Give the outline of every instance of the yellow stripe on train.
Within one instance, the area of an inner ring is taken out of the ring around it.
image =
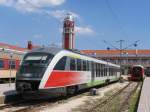
[[[66,55],[73,58],[76,58],[81,59],[81,57],[76,55]]]

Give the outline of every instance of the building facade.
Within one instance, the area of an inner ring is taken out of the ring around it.
[[[82,53],[95,57],[99,59],[100,59],[111,62],[116,64],[121,65],[122,69],[122,73],[124,74],[128,74],[130,68],[134,65],[143,65],[146,69],[149,68],[150,68],[150,50],[126,50],[122,51],[118,50],[83,50]]]
[[[25,48],[18,47],[16,46],[3,43],[0,43],[0,79],[6,79],[12,77],[10,78],[15,78],[16,72],[19,67],[20,63],[21,60],[24,55],[27,51],[27,49]]]

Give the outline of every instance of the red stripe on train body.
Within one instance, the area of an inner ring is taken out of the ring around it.
[[[61,87],[71,85],[79,84],[85,82],[83,81],[87,81],[85,80],[88,78],[84,77],[84,73],[80,72],[73,71],[75,72],[69,71],[59,71],[56,70],[52,71],[52,72],[46,83],[45,88],[54,87]]]

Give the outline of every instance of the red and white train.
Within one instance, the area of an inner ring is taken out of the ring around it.
[[[17,73],[16,78],[16,90],[21,93],[24,93],[32,91],[49,90],[51,90],[63,88],[68,94],[72,94],[78,91],[78,90],[110,82],[119,80],[120,76],[120,66],[94,58],[73,51],[56,48],[50,47],[52,48],[41,48],[28,52],[24,57],[21,63],[21,65]]]
[[[130,73],[131,72],[130,74],[132,75],[129,77],[129,80],[134,81],[139,81],[143,80],[145,76],[144,67],[141,65],[136,65],[132,66]]]

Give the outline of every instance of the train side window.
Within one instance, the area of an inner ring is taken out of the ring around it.
[[[90,63],[90,68],[92,77],[92,81],[93,80],[95,76],[94,67],[94,62],[92,60]]]
[[[114,74],[114,68],[112,68],[112,77]]]
[[[16,64],[14,60],[9,60],[9,69],[15,69],[16,68]]]
[[[107,66],[105,64],[105,74],[107,77]]]
[[[83,60],[83,71],[86,71],[86,61]]]
[[[112,66],[110,69],[110,76],[112,76]]]
[[[99,77],[98,65],[98,63],[96,63],[96,76]]]
[[[102,67],[103,65],[103,76],[105,76],[105,65],[103,63]]]
[[[98,77],[98,63],[96,63],[96,77]]]
[[[94,61],[94,73],[96,77],[96,63]]]
[[[109,69],[109,76],[111,76],[111,66]]]
[[[0,69],[4,68],[4,61],[2,60],[0,60]]]
[[[99,67],[100,65],[100,77],[102,77],[102,67],[100,63]]]
[[[86,70],[89,71],[89,63],[90,62],[86,61]]]
[[[110,77],[110,69],[111,69],[109,65],[108,70],[108,74]]]
[[[101,63],[101,76],[103,77],[104,76],[103,71],[103,65]]]
[[[103,74],[105,77],[105,65],[103,65]]]
[[[98,62],[98,76],[101,77],[100,68],[100,64]]]
[[[70,70],[76,70],[76,68],[75,59],[72,59],[71,57],[70,62]]]
[[[81,71],[81,59],[77,59],[77,70],[80,71]]]
[[[97,63],[95,63],[95,71],[96,77],[98,77],[97,74]]]
[[[112,68],[112,77],[114,74],[114,68]]]
[[[104,66],[104,76],[107,76],[106,71],[107,70],[105,64]]]
[[[67,57],[65,56],[66,57],[62,57],[55,66],[54,69],[55,70],[65,70],[66,62]]]

